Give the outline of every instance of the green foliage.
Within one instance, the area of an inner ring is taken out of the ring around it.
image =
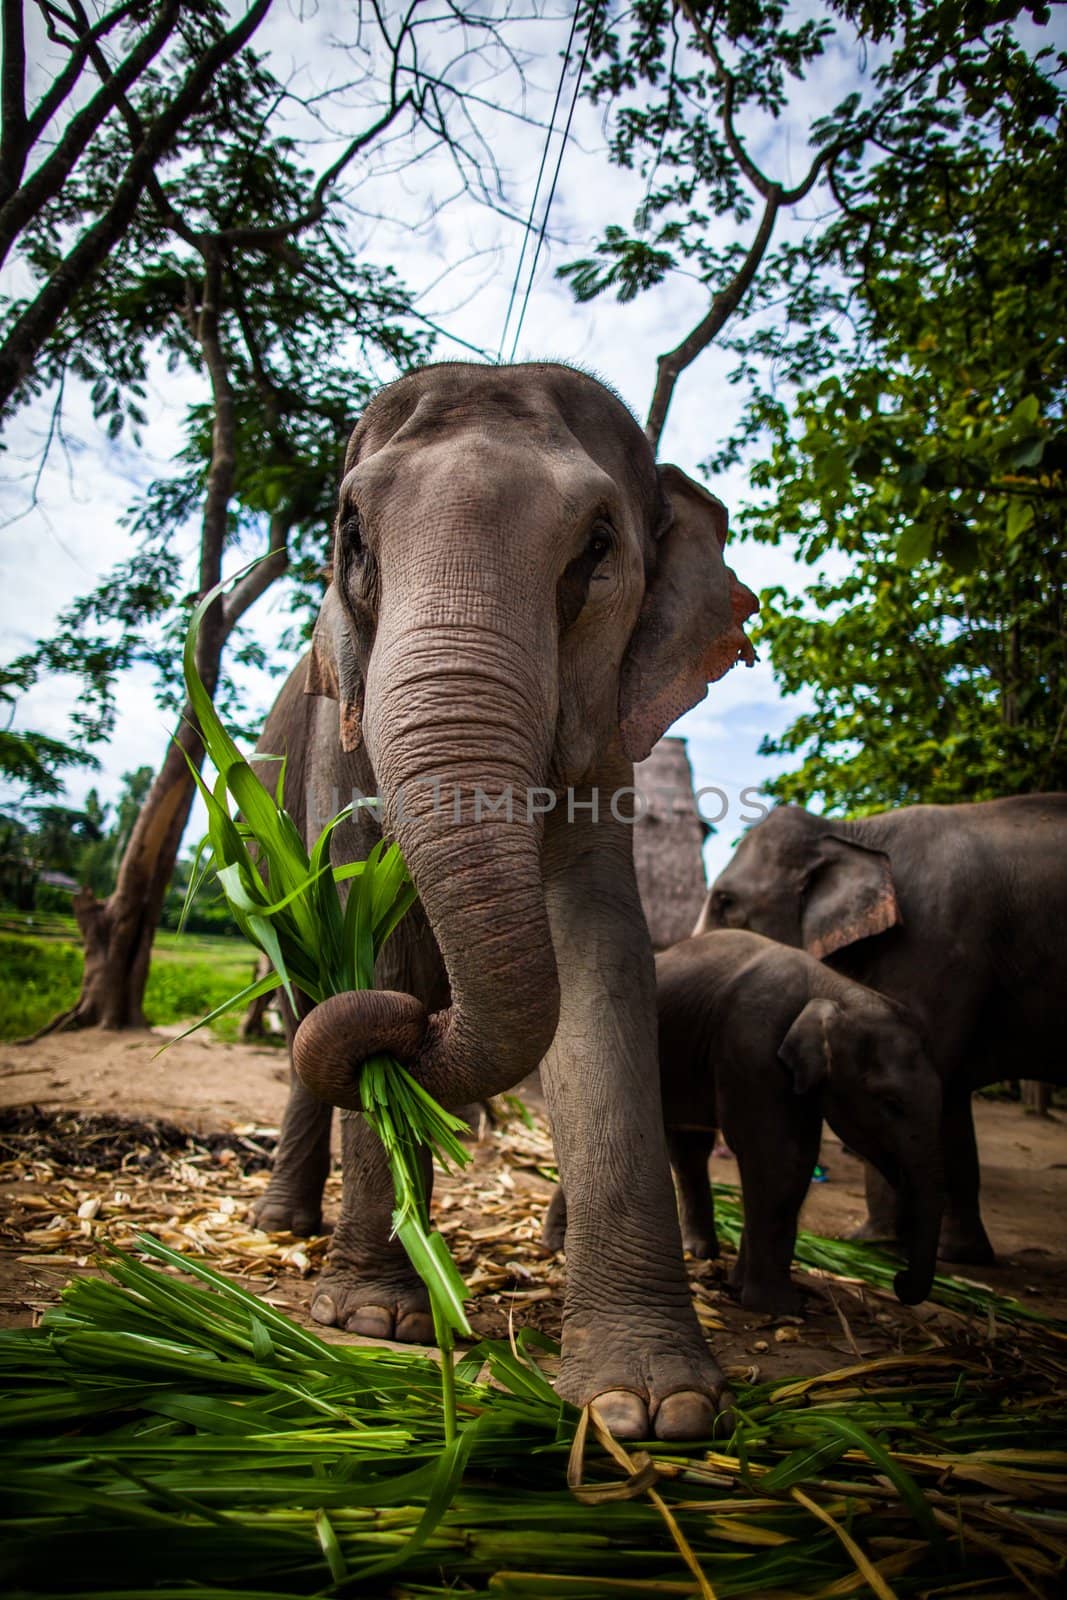
[[[81,809],[52,802],[14,806],[8,815],[0,814],[0,901],[7,900],[27,909],[70,906],[70,891],[40,882],[42,872],[60,872],[103,897],[113,889],[120,860],[140,807],[152,783],[152,768],[143,767],[123,775],[123,788],[115,808],[114,820],[109,823],[109,807],[102,803],[95,788],[90,790]],[[203,926],[210,912],[202,912],[198,925]],[[228,917],[221,920],[227,930],[230,925]]]
[[[767,396],[833,371],[839,347],[849,341],[850,293],[869,263],[874,200],[898,215],[900,194],[917,178],[940,171],[966,135],[985,146],[1042,125],[1057,115],[1058,93],[1053,80],[1063,60],[1050,49],[1025,50],[1015,20],[1048,22],[1048,8],[1026,4],[962,4],[957,0],[917,6],[909,0],[880,0],[876,5],[830,0],[818,8],[799,8],[771,0],[712,6],[655,0],[597,5],[587,0],[583,20],[591,35],[589,96],[604,109],[611,160],[644,179],[645,193],[629,225],[611,222],[590,254],[559,269],[582,301],[611,290],[622,300],[666,288],[675,273],[704,285],[707,301],[691,328],[677,326],[673,362],[661,368],[648,421],[657,435],[664,422],[674,380],[713,341],[737,356],[732,379],[751,388],[745,430],[715,457],[718,467],[733,461],[760,426]],[[802,97],[793,85],[834,79],[833,61],[860,64],[859,85],[809,123],[806,154],[797,157],[794,130],[783,140],[783,118]],[[782,220],[791,212],[804,226],[783,238]]]
[[[86,1276],[69,1285],[40,1328],[0,1331],[0,1404],[6,1457],[0,1576],[13,1593],[247,1597],[342,1594],[594,1599],[614,1594],[787,1595],[1017,1593],[1020,1569],[1038,1600],[1060,1593],[1065,1532],[1062,1501],[1063,1397],[1047,1374],[1059,1370],[1058,1328],[1029,1330],[1034,1372],[1021,1361],[1018,1323],[990,1359],[975,1343],[859,1362],[797,1382],[738,1382],[733,1437],[694,1445],[649,1441],[631,1456],[553,1393],[535,1356],[555,1355],[550,1341],[524,1328],[513,1341],[481,1341],[455,1369],[462,1431],[451,1441],[433,1362],[417,1351],[327,1342],[207,1267],[148,1238],[139,1243],[167,1272],[114,1251],[104,1281]],[[972,1333],[1013,1322],[1012,1303],[954,1281],[963,1311],[987,1314]]]
[[[1062,122],[995,145],[969,138],[901,185],[900,173],[887,165],[878,175],[867,214],[867,267],[851,304],[855,340],[839,350],[834,374],[800,393],[791,411],[766,397],[759,417],[773,444],[751,475],[766,497],[739,517],[744,532],[766,542],[790,541],[803,561],[844,556],[801,595],[767,594],[758,633],[786,692],[808,689],[815,705],[762,747],[765,754],[803,757],[802,765],[769,786],[778,797],[859,812],[900,804],[984,799],[1002,793],[1067,787],[1064,699],[1067,692],[1067,611],[1063,559],[1067,536],[1067,343],[1067,288],[1060,267],[1067,239],[1057,188],[1067,149]]]
[[[236,550],[281,549],[297,620],[290,643],[299,644],[321,597],[339,467],[354,418],[386,370],[397,372],[426,358],[432,345],[392,267],[365,259],[351,231],[354,219],[332,196],[319,197],[314,136],[298,141],[292,128],[319,114],[302,107],[257,53],[248,48],[219,72],[203,105],[183,126],[168,160],[106,264],[82,286],[67,317],[43,348],[26,382],[24,399],[72,376],[87,385],[95,413],[112,439],[126,432],[138,446],[146,423],[145,399],[152,370],[192,373],[201,380],[204,395],[190,407],[173,475],[149,485],[126,514],[134,551],[61,613],[53,628],[17,668],[74,675],[83,687],[71,722],[82,745],[100,743],[114,730],[117,682],[133,665],[146,664],[154,671],[161,708],[173,715],[182,707],[181,646],[197,591],[176,538],[203,510],[216,444],[218,381],[203,341],[205,300],[217,296],[219,355],[226,368],[228,444],[235,466],[224,543]],[[105,209],[130,150],[127,121],[117,116],[100,128],[92,160],[77,165],[52,203],[26,228],[21,244],[26,270],[44,279],[62,257],[70,229]],[[167,58],[143,75],[129,95],[133,113],[147,123],[175,68]],[[182,61],[195,56],[225,17],[212,3],[199,21],[184,19],[174,49]],[[230,646],[233,660],[272,669],[254,638],[237,627]],[[221,262],[220,283],[209,293],[206,250]],[[245,709],[227,687],[224,714],[234,723]],[[373,65],[364,68],[363,90],[378,92]]]
[[[99,768],[99,761],[92,753],[40,733],[0,727],[0,776],[17,785],[27,798],[56,797],[62,790],[61,771],[74,767]],[[0,708],[10,708],[9,715],[13,714],[18,695],[31,688],[37,677],[33,664],[25,659],[0,668]]]
[[[215,876],[241,933],[268,957],[274,972],[230,996],[217,1010],[220,1014],[282,987],[298,1014],[297,990],[315,1005],[346,992],[372,989],[378,953],[417,897],[397,845],[376,843],[366,860],[335,868],[329,860],[333,830],[352,813],[349,806],[325,826],[309,853],[293,820],[283,808],[284,762],[280,768],[274,796],[264,787],[222,723],[196,669],[198,630],[225,586],[219,585],[203,598],[194,611],[185,642],[183,666],[187,696],[218,779],[210,789],[191,762],[190,767],[207,810],[208,829],[187,897],[191,901],[208,870]],[[395,1059],[379,1054],[360,1066],[362,1113],[383,1143],[394,1190],[393,1229],[426,1287],[442,1357],[441,1369],[448,1442],[456,1433],[452,1351],[455,1333],[470,1334],[463,1306],[465,1287],[441,1234],[431,1231],[420,1157],[424,1150],[444,1167],[462,1167],[471,1159],[459,1139],[464,1122],[444,1110]],[[346,883],[347,901],[338,891]],[[240,815],[231,815],[231,799]]]
[[[80,989],[83,961],[80,938],[72,917],[43,916],[36,912],[18,917],[5,914],[4,930],[23,928],[24,932],[0,931],[0,1040],[26,1037],[72,1006]],[[236,988],[247,982],[254,970],[255,954],[246,944],[233,938],[197,939],[183,938],[175,948],[173,936],[158,938],[145,994],[145,1010],[152,1023],[163,1025],[183,1022],[221,1004]]]

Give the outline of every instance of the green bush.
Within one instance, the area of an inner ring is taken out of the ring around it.
[[[28,1036],[76,1001],[84,960],[71,923],[64,919],[58,926],[31,933],[0,932],[0,1039]],[[256,954],[243,940],[161,934],[157,940],[145,996],[145,1012],[153,1023],[168,1024],[204,1016],[253,978]],[[227,1038],[235,1037],[237,1020],[228,1019]],[[9,929],[17,919],[6,918]]]
[[[81,948],[61,940],[0,934],[0,1037],[7,1039],[25,1036],[44,1025],[49,1018],[72,1005],[78,994],[83,962]]]

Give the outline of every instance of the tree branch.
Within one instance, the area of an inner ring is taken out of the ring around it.
[[[723,92],[722,119],[727,145],[742,171],[756,190],[766,199],[773,185],[751,159],[737,131],[733,115],[736,86],[733,76],[727,69],[712,35],[698,19],[689,0],[674,0],[677,6],[693,29],[703,49],[713,64],[718,82]]]
[[[135,152],[117,186],[112,204],[57,266],[35,299],[23,311],[0,348],[0,409],[5,408],[30,370],[41,346],[56,327],[86,280],[96,272],[127,226],[161,155],[205,94],[216,72],[240,51],[265,17],[272,0],[256,0],[240,22],[202,55],[169,103],[147,130],[143,143]]]
[[[737,307],[753,279],[767,249],[782,201],[779,185],[771,184],[759,227],[742,265],[726,287],[716,294],[706,315],[674,349],[658,358],[656,384],[644,431],[655,451],[658,447],[676,383],[681,374],[713,340]]]
[[[29,116],[27,128],[27,143],[31,148],[56,112],[69,95],[80,76],[89,52],[90,45],[97,42],[109,32],[136,7],[137,0],[124,0],[121,4],[98,20],[91,28],[89,38],[80,41],[71,50],[70,58],[63,70],[53,81]]]
[[[27,146],[27,121],[25,105],[25,76],[26,62],[24,20],[22,0],[3,0],[2,23],[3,65],[0,80],[0,201],[5,200],[18,186],[24,170]]]
[[[154,23],[108,81],[104,83],[84,108],[73,116],[52,152],[0,209],[0,266],[21,231],[59,191],[95,133],[130,84],[137,80],[165,43],[173,29],[180,9],[180,0],[167,0]]]

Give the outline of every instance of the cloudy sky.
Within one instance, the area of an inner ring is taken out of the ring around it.
[[[460,191],[449,159],[431,154],[406,167],[411,150],[399,143],[389,153],[391,170],[363,180],[352,196],[365,218],[353,226],[354,244],[375,261],[391,263],[418,295],[419,309],[451,334],[497,354],[523,237],[523,227],[501,212],[524,217],[530,208],[545,136],[532,122],[548,122],[571,17],[567,0],[531,0],[508,35],[525,59],[525,96],[512,73],[486,60],[469,64],[468,87],[524,116],[478,108],[476,118],[499,167],[504,195],[497,210]],[[4,581],[0,598],[1,660],[26,649],[48,629],[56,613],[130,550],[120,518],[133,497],[166,469],[179,443],[184,405],[203,393],[198,377],[159,375],[149,396],[150,422],[143,451],[124,439],[108,445],[79,393],[67,394],[62,435],[54,439],[43,471],[38,466],[49,428],[50,406],[25,413],[11,428],[0,506]],[[600,112],[579,104],[516,352],[518,359],[555,358],[582,364],[612,383],[642,421],[650,400],[657,356],[674,345],[706,310],[705,293],[695,281],[679,274],[627,306],[606,298],[579,306],[554,271],[588,250],[607,221],[629,224],[643,188],[639,178],[607,166]],[[718,871],[742,827],[739,791],[762,781],[774,767],[756,753],[762,735],[782,729],[800,707],[782,701],[767,665],[732,671],[673,731],[687,737],[698,785],[719,787],[731,800],[731,811],[708,846],[709,869]],[[353,79],[353,55],[339,47],[356,43],[352,6],[332,0],[313,6],[279,0],[258,38],[278,75],[302,91],[322,90]],[[790,183],[807,165],[807,126],[870,71],[870,63],[833,48],[777,124],[754,119],[744,129],[764,170]],[[659,454],[693,474],[735,420],[740,398],[725,381],[727,361],[711,349],[680,379]],[[68,793],[76,803],[93,782],[111,799],[124,771],[159,760],[169,731],[146,671],[133,673],[121,688],[119,723],[98,777],[72,777]],[[812,574],[795,568],[787,552],[734,544],[729,558],[752,589],[778,582],[795,589]],[[62,735],[76,686],[55,678],[22,699],[14,723]],[[281,595],[270,594],[253,615],[257,633],[272,642],[284,626]],[[748,489],[740,468],[710,486],[731,508],[743,505]],[[362,125],[358,88],[332,116],[340,137]],[[266,709],[275,687],[266,677],[246,683],[250,700]],[[821,198],[817,191],[787,227],[801,230],[818,215]],[[175,536],[192,557],[197,531],[191,526]],[[465,355],[462,346],[441,338],[437,356]],[[443,34],[429,46],[448,53],[455,43]],[[574,63],[562,96],[564,113],[573,90]],[[489,14],[503,15],[506,0],[495,0]],[[723,223],[723,245],[737,235]],[[554,167],[558,133],[547,168]]]

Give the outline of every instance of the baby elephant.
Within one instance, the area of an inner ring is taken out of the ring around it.
[[[744,930],[717,930],[680,942],[656,959],[662,1095],[669,1150],[678,1185],[684,1243],[693,1256],[718,1255],[708,1163],[717,1127],[721,1127],[741,1169],[745,1231],[733,1279],[745,1308],[777,1314],[797,1311],[801,1297],[789,1279],[799,1214],[818,1157],[823,1117],[848,1146],[880,1170],[900,1195],[899,1238],[905,1242],[909,1266],[894,1279],[897,1296],[910,1305],[925,1299],[933,1278],[943,1199],[940,1124],[940,1085],[918,1032],[904,1008],[795,949]],[[545,1225],[545,1245],[560,1249],[566,1224],[565,1199],[557,1190]]]

